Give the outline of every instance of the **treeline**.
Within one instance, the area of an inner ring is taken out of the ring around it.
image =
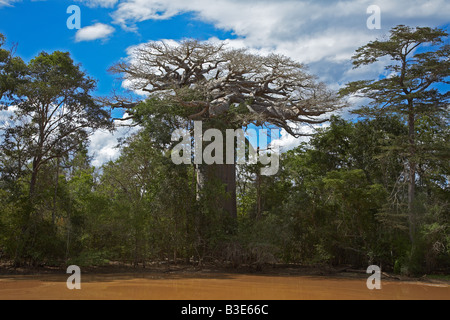
[[[98,170],[90,166],[86,150],[81,149],[71,157],[48,165],[39,177],[39,198],[31,206],[26,174],[21,180],[2,184],[1,194],[1,246],[4,259],[32,265],[61,264],[96,265],[116,261],[138,265],[154,261],[162,261],[199,263],[206,262],[232,266],[250,265],[258,267],[268,263],[349,264],[358,267],[377,264],[388,270],[406,273],[431,272],[448,268],[450,261],[450,217],[448,213],[448,163],[445,159],[423,162],[417,193],[417,248],[412,254],[409,236],[404,158],[401,151],[393,148],[393,142],[407,131],[400,119],[381,118],[354,123],[333,117],[330,127],[317,133],[310,142],[282,155],[280,172],[274,177],[259,176],[259,167],[255,165],[239,168],[238,183],[238,221],[233,221],[216,206],[220,187],[210,188],[201,202],[197,201],[195,173],[191,166],[174,166],[166,149],[157,147],[145,128],[122,145],[120,158]],[[436,133],[430,125],[424,125],[423,138],[430,139]]]
[[[220,180],[211,179],[205,187],[199,188],[197,167],[193,165],[174,165],[170,154],[175,142],[170,139],[175,129],[189,127],[185,106],[160,98],[153,98],[132,106],[129,112],[140,131],[121,142],[119,158],[99,168],[93,168],[87,151],[89,133],[99,128],[112,129],[110,116],[92,95],[96,83],[75,65],[67,53],[42,53],[27,64],[1,47],[4,39],[0,37],[0,97],[5,115],[1,124],[0,175],[0,258],[20,266],[102,265],[115,261],[141,266],[153,262],[213,264],[220,266],[248,266],[259,268],[266,264],[285,263],[347,265],[364,268],[372,264],[403,274],[448,271],[450,263],[449,164],[449,143],[448,110],[442,104],[448,103],[448,93],[422,96],[413,91],[414,99],[422,99],[414,113],[413,141],[407,106],[372,113],[359,109],[361,116],[356,122],[333,116],[328,127],[318,130],[308,143],[281,155],[279,172],[273,176],[260,176],[260,165],[238,165],[236,178],[237,220],[219,205],[227,195]],[[431,68],[432,58],[429,54],[425,64],[441,76],[448,77],[448,69]],[[370,84],[360,82],[347,87],[348,91],[368,89]],[[414,197],[411,197],[411,163],[414,164]],[[432,101],[439,110],[426,108]],[[411,86],[420,88],[420,83],[411,80]],[[417,77],[417,65],[410,71]],[[399,102],[392,95],[386,100]]]

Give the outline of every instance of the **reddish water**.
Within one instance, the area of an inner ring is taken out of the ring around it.
[[[82,276],[81,283],[81,290],[68,290],[66,286],[67,276],[0,276],[0,300],[7,300],[30,300],[76,300],[80,299],[97,300],[103,299],[108,300],[128,299],[139,300],[324,300],[346,300],[350,299],[365,300],[370,299],[399,300],[450,300],[450,286],[419,283],[382,281],[382,290],[372,291],[367,289],[365,279],[358,280],[348,279],[320,278],[301,276],[270,276],[218,274],[203,276],[187,275],[170,277],[163,275],[158,276],[154,275],[137,276],[123,275],[96,275]]]

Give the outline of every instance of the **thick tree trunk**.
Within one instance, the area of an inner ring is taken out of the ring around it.
[[[197,192],[200,197],[201,190],[208,187],[208,184],[220,183],[223,187],[226,193],[225,197],[222,197],[216,205],[221,208],[229,214],[233,219],[237,219],[237,210],[236,187],[236,164],[229,165],[225,164],[221,165],[214,164],[216,165],[199,165],[197,168],[197,182],[198,188]]]
[[[416,225],[414,208],[415,190],[416,165],[414,162],[410,162],[409,175],[408,196],[408,205],[409,225],[410,239],[412,243],[414,243],[415,225]]]
[[[415,234],[415,227],[416,223],[414,206],[415,194],[416,184],[415,186],[416,174],[416,164],[414,159],[415,157],[415,117],[411,105],[408,120],[409,135],[408,133],[409,141],[409,162],[408,185],[408,206],[409,228],[409,234],[411,242],[414,246]]]
[[[30,182],[29,197],[32,201],[33,199],[35,194],[35,190],[37,182],[38,170],[38,160],[35,159],[33,162],[32,167],[32,174]]]
[[[261,218],[262,214],[262,207],[261,186],[261,175],[259,170],[256,171],[256,176],[254,184],[256,189],[256,204],[255,209],[250,211],[250,218],[254,221],[258,220]]]
[[[228,212],[233,219],[237,219],[237,209],[236,186],[236,164],[228,165],[216,165],[214,169],[214,173],[215,177],[219,179],[224,186],[225,187],[226,197],[223,201],[222,204],[223,209]]]
[[[57,160],[57,164],[55,182],[54,197],[53,201],[52,220],[52,224],[55,225],[56,221],[57,202],[58,193],[59,183],[59,178],[60,164],[60,160],[58,156]]]

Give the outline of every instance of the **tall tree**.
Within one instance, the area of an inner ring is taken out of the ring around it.
[[[448,106],[450,94],[445,85],[450,84],[450,45],[445,44],[445,39],[448,35],[443,29],[424,27],[412,28],[401,24],[391,30],[390,35],[387,39],[373,41],[358,49],[353,57],[354,68],[372,64],[383,58],[388,57],[393,63],[386,66],[387,76],[377,80],[363,80],[349,83],[340,93],[345,94],[351,94],[372,99],[370,107],[364,107],[358,110],[359,114],[371,117],[381,114],[402,116],[408,127],[408,134],[404,141],[405,155],[407,159],[408,203],[408,210],[410,234],[410,239],[414,246],[416,219],[414,205],[416,189],[417,164],[423,150],[417,142],[417,123],[425,116],[433,119],[444,126],[448,125]],[[438,84],[444,85],[444,90],[439,90]]]
[[[13,96],[17,89],[18,85],[25,81],[24,77],[25,75],[26,65],[22,59],[14,56],[14,48],[10,49],[1,48],[5,45],[6,38],[0,33],[0,111],[5,111],[12,102],[13,104]],[[21,147],[23,138],[17,136],[14,138],[3,140],[0,146],[0,177],[3,179],[17,179],[21,174],[23,163],[25,160],[23,156],[23,151]],[[0,133],[6,134],[5,131],[9,125],[10,119],[4,119],[0,123]],[[16,161],[11,161],[11,154],[15,154]]]
[[[42,167],[53,159],[58,159],[77,149],[93,130],[102,127],[107,129],[110,125],[110,114],[96,103],[91,95],[97,83],[85,74],[81,69],[79,65],[75,65],[69,54],[57,51],[51,54],[43,52],[35,58],[27,65],[25,81],[17,86],[15,90],[15,103],[14,116],[16,120],[21,120],[19,125],[6,128],[5,140],[9,144],[16,137],[26,138],[25,142],[31,166],[29,190],[30,198],[34,198],[39,171]]]
[[[302,135],[291,127],[291,122],[313,124],[325,122],[320,116],[337,108],[337,101],[334,94],[307,72],[305,66],[286,57],[273,54],[266,56],[255,55],[245,50],[235,50],[226,48],[223,44],[204,43],[188,40],[175,45],[164,42],[151,42],[136,48],[130,62],[121,62],[111,68],[112,72],[123,75],[133,89],[145,92],[152,96],[158,96],[183,106],[187,111],[187,121],[192,120],[204,121],[203,129],[215,128],[223,132],[227,129],[237,129],[252,123],[258,125],[271,124],[283,128],[293,135]],[[230,196],[226,197],[221,206],[236,218],[236,166],[227,164],[208,165],[200,165],[197,171],[200,190],[208,181],[219,180],[226,186],[226,191]],[[116,107],[129,107],[136,104],[116,103]]]
[[[11,97],[17,86],[23,79],[25,69],[26,65],[20,57],[14,57],[14,49],[1,49],[5,44],[6,39],[3,34],[0,33],[0,108],[1,104],[2,98],[7,97],[5,98]]]

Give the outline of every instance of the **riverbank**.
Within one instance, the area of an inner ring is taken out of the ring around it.
[[[333,267],[321,265],[313,266],[306,266],[295,264],[280,264],[265,266],[257,270],[250,267],[233,268],[219,267],[212,265],[205,265],[201,267],[191,265],[181,264],[154,263],[145,265],[145,268],[141,265],[137,267],[119,263],[111,263],[107,265],[99,266],[81,267],[82,274],[87,275],[138,275],[142,276],[147,275],[188,276],[207,277],[210,275],[225,274],[246,275],[277,276],[282,276],[286,277],[295,276],[304,276],[343,279],[367,279],[369,275],[363,270],[354,269],[348,266]],[[0,263],[0,276],[21,276],[66,275],[66,269],[62,267],[37,267],[33,268],[27,267],[14,267],[9,263]],[[450,285],[450,276],[441,274],[425,275],[418,277],[412,277],[384,272],[382,272],[382,279],[396,282],[419,282],[431,284],[437,284]]]

